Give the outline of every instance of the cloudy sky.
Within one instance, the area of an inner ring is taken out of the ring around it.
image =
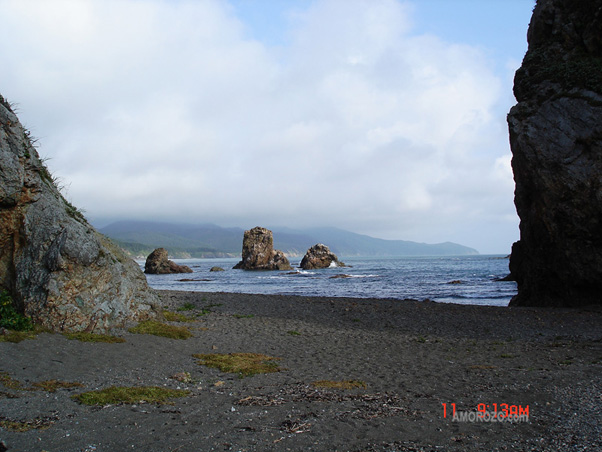
[[[526,33],[534,0],[0,0],[0,94],[17,105],[19,118],[39,141],[39,150],[53,173],[61,177],[65,195],[98,227],[122,218],[180,222],[211,222],[224,226],[308,227],[333,226],[378,237],[429,242],[453,241],[477,248],[481,253],[508,253],[512,242],[518,238],[518,220],[514,207],[506,115],[513,103],[512,78],[526,50]]]

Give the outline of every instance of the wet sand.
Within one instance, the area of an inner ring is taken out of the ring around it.
[[[598,309],[562,310],[468,306],[412,301],[162,291],[162,304],[172,311],[190,302],[196,308],[183,314],[199,314],[205,306],[210,312],[187,324],[195,336],[185,341],[117,331],[127,342],[114,344],[78,342],[57,334],[40,334],[36,339],[13,343],[0,343],[0,371],[27,387],[36,382],[53,379],[84,384],[83,388],[60,389],[53,393],[0,387],[0,422],[16,421],[39,427],[22,432],[0,428],[0,439],[9,451],[222,451],[447,451],[474,450],[561,451],[602,450],[602,311]],[[113,386],[160,386],[190,390],[188,396],[163,405],[147,404],[88,407],[71,400],[74,394]],[[279,358],[280,372],[244,377],[199,365],[193,353],[260,353]],[[529,412],[529,419],[515,422],[461,422],[452,418],[453,403],[457,412],[476,411],[480,404],[488,405],[488,413],[506,408]],[[367,387],[352,389],[319,389],[310,384],[319,380],[362,381]],[[169,377],[188,371],[193,381],[186,384]]]

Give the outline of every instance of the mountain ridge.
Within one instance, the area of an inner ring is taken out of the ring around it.
[[[244,229],[235,227],[223,227],[210,223],[203,223],[192,225],[162,222],[140,221],[119,221],[100,228],[100,232],[109,237],[134,257],[144,257],[158,247],[163,247],[168,249],[172,257],[188,258],[193,257],[240,257]],[[338,256],[384,256],[423,256],[480,254],[475,249],[451,242],[430,244],[401,240],[386,240],[333,227],[298,229],[283,227],[271,228],[274,234],[274,247],[282,251],[289,256],[302,256],[308,248],[318,243],[324,243]]]

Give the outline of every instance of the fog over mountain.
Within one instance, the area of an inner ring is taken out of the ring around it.
[[[240,228],[224,228],[211,224],[190,225],[163,223],[131,221],[127,222],[116,222],[99,230],[111,238],[133,255],[143,257],[156,248],[163,247],[168,249],[172,257],[203,257],[236,256],[240,255],[244,230]],[[291,256],[302,256],[308,248],[318,243],[325,243],[339,256],[426,256],[479,254],[474,249],[450,242],[435,244],[428,244],[399,240],[383,240],[335,228],[323,228],[298,229],[272,228],[274,235],[274,247]]]

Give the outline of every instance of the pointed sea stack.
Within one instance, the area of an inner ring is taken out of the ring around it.
[[[520,221],[520,240],[513,245],[509,269],[518,284],[518,294],[509,304],[516,306],[542,306],[575,307],[602,303],[602,14],[602,0],[538,0],[528,31],[528,51],[515,77],[514,91],[518,104],[511,109],[508,119],[513,158],[512,163],[516,185],[515,202]]]
[[[234,269],[255,270],[291,270],[292,268],[288,260],[282,251],[274,250],[273,245],[273,236],[272,231],[261,227],[256,227],[252,229],[245,231],[243,240],[242,253],[242,260],[232,268]]]

